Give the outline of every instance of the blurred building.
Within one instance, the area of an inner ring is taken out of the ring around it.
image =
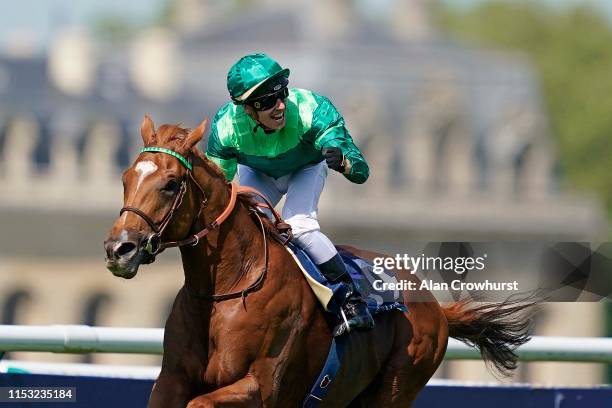
[[[520,54],[468,47],[438,36],[429,18],[431,3],[424,0],[398,1],[288,1],[281,5],[264,0],[248,2],[203,0],[175,0],[170,27],[146,29],[123,46],[108,50],[93,41],[85,31],[68,30],[59,35],[46,57],[0,56],[0,265],[0,301],[4,322],[25,324],[80,323],[103,325],[160,326],[182,279],[176,255],[165,255],[165,261],[144,269],[135,281],[120,282],[104,269],[102,242],[122,203],[120,173],[136,155],[141,143],[138,129],[144,113],[149,113],[157,124],[168,122],[194,126],[228,100],[224,81],[229,66],[244,53],[266,52],[291,69],[291,84],[329,96],[345,116],[349,130],[370,163],[371,179],[360,187],[332,174],[320,205],[322,227],[334,240],[391,253],[404,253],[408,242],[431,240],[539,240],[558,241],[602,239],[607,231],[605,215],[594,197],[560,190],[556,155],[533,66]],[[597,305],[569,305],[543,315],[540,334],[600,335],[601,310]],[[482,364],[454,363],[441,371],[448,376],[483,378]],[[522,380],[565,381],[561,371],[550,365],[523,373]],[[571,370],[576,383],[601,382],[599,369],[588,366]],[[119,361],[111,356],[95,356],[96,361]]]

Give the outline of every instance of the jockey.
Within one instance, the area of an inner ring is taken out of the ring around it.
[[[374,322],[343,261],[331,241],[321,232],[317,217],[318,203],[329,168],[342,174],[352,182],[360,184],[365,182],[369,174],[369,168],[359,149],[354,145],[341,115],[327,98],[304,89],[288,88],[289,69],[284,69],[266,54],[251,54],[241,58],[230,68],[227,78],[227,87],[232,100],[219,109],[212,124],[206,153],[207,157],[221,168],[228,180],[232,180],[237,170],[240,184],[253,187],[266,196],[274,206],[286,194],[282,216],[292,228],[294,240],[314,261],[328,281],[333,283],[341,281],[349,285],[351,292],[342,308],[349,327],[340,323],[334,330],[334,336],[339,335],[351,328],[373,328]]]

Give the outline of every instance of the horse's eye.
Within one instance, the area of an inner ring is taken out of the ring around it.
[[[180,188],[179,183],[175,180],[173,179],[168,181],[166,185],[162,188],[162,191],[165,192],[174,194],[178,193],[178,192]]]

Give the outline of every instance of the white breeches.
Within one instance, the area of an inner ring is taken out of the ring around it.
[[[239,181],[241,185],[253,187],[266,196],[274,206],[286,193],[286,199],[282,211],[282,217],[292,228],[295,242],[304,249],[317,265],[327,261],[338,253],[330,240],[322,233],[317,219],[318,203],[327,175],[328,169],[324,161],[317,164],[306,166],[288,175],[275,179],[244,165],[238,165],[238,171]]]

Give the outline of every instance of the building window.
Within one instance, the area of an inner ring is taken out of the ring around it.
[[[13,325],[18,323],[20,313],[23,313],[23,310],[31,300],[31,296],[28,290],[20,288],[10,291],[9,291],[2,304],[2,319],[1,323],[5,325]],[[8,353],[4,353],[0,358],[10,358]]]

